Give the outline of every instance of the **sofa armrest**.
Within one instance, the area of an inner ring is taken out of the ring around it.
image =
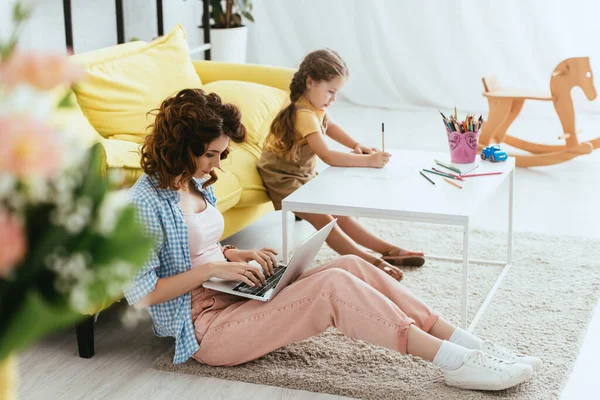
[[[289,87],[293,75],[296,71],[290,68],[253,64],[239,64],[213,61],[193,60],[193,65],[203,84],[221,80],[233,80],[251,82],[257,83],[276,88],[289,92]]]

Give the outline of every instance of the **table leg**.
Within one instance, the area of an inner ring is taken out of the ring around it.
[[[468,284],[469,255],[469,223],[467,222],[463,227],[463,268],[462,291],[462,297],[461,320],[461,328],[467,329],[467,324]]]
[[[513,169],[510,174],[509,179],[509,194],[508,217],[508,232],[507,255],[507,264],[512,264],[513,236],[513,208],[514,192],[515,170]]]
[[[283,260],[282,260],[284,265],[287,265],[288,261],[288,230],[287,217],[288,211],[284,208],[282,208],[282,254]]]

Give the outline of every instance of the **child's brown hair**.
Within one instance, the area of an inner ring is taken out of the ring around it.
[[[283,156],[289,160],[296,160],[298,148],[295,145],[295,129],[294,125],[295,103],[306,90],[306,83],[308,77],[316,81],[328,81],[337,77],[348,77],[348,69],[346,64],[337,52],[330,49],[323,49],[311,52],[302,61],[297,72],[293,76],[290,86],[290,98],[291,102],[287,107],[280,111],[272,123],[270,129],[270,133],[267,144],[268,149]],[[325,127],[327,122],[325,119],[324,123]]]

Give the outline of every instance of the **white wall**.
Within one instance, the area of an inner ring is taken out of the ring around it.
[[[72,11],[74,46],[75,53],[80,53],[117,44],[115,0],[72,0]],[[25,26],[20,39],[20,47],[26,49],[65,51],[65,39],[63,5],[63,0],[35,0],[36,6],[32,17]],[[183,25],[187,31],[190,47],[203,43],[201,28],[202,0],[163,0],[164,31],[168,32],[177,22]],[[124,0],[125,40],[129,41],[134,37],[148,42],[157,36],[156,0]],[[9,35],[10,14],[15,0],[0,0],[0,36],[4,39]]]
[[[255,0],[253,13],[255,20],[249,39],[248,62],[296,67],[307,52],[325,47],[337,50],[347,63],[350,71],[350,77],[340,96],[357,104],[388,108],[407,108],[424,107],[448,109],[457,106],[465,112],[485,112],[488,107],[484,97],[481,77],[496,74],[503,86],[533,89],[548,92],[551,73],[560,61],[570,57],[589,56],[597,87],[600,94],[600,23],[600,1],[582,0],[289,0]],[[586,111],[600,116],[600,99],[589,102],[578,87],[572,91],[577,113]],[[535,111],[545,115],[556,115],[552,105],[541,102],[526,102],[523,112]]]
[[[550,74],[559,61],[567,57],[589,55],[599,90],[600,64],[600,25],[596,22],[600,11],[600,2],[588,0],[508,0],[496,1],[462,0],[254,0],[254,16],[257,23],[249,25],[248,62],[295,67],[306,53],[317,48],[330,47],[337,50],[349,65],[351,76],[341,96],[357,104],[390,108],[411,108],[423,106],[448,109],[456,105],[464,111],[487,111],[487,104],[482,94],[481,76],[496,74],[504,85],[548,91]],[[116,44],[115,0],[72,0],[75,54]],[[22,48],[65,50],[65,41],[62,0],[36,0],[38,6],[22,35],[21,44]],[[186,28],[190,48],[202,43],[201,19],[202,0],[163,0],[165,33],[179,22]],[[156,0],[124,0],[125,30],[126,41],[135,36],[147,42],[157,36],[156,17]],[[573,96],[577,110],[600,115],[600,98],[593,102],[588,101],[579,89],[574,89]],[[6,24],[14,0],[0,0],[0,35],[8,35]],[[539,109],[542,114],[555,115],[553,108],[540,102],[527,102],[523,112]]]

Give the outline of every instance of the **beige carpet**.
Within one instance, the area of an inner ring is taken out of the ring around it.
[[[284,347],[258,360],[236,367],[218,368],[202,365],[193,360],[178,366],[172,366],[172,352],[163,355],[155,361],[155,367],[163,370],[368,399],[470,399],[493,398],[524,399],[557,399],[564,386],[577,355],[600,288],[600,242],[580,238],[517,233],[515,237],[514,264],[476,329],[476,334],[496,341],[516,350],[542,357],[545,363],[544,370],[534,375],[532,380],[517,387],[498,393],[463,391],[445,386],[440,371],[430,364],[414,357],[401,355],[385,348],[346,338],[336,331],[332,330],[305,341]],[[460,288],[462,264],[429,260],[424,268],[406,271],[405,284],[442,315],[454,323],[459,323],[460,307]],[[433,254],[460,255],[462,235],[458,229],[439,226],[363,220],[379,234],[409,248],[422,249]],[[501,268],[470,264],[469,310],[471,319]],[[471,231],[471,257],[501,259],[506,255],[505,234],[481,231]],[[315,264],[331,259],[334,255],[330,249],[323,248]]]

